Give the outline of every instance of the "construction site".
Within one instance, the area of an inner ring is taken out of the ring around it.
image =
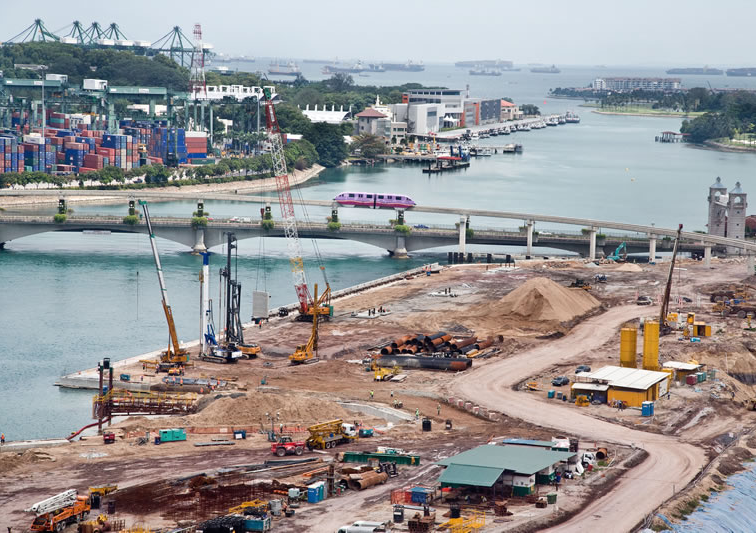
[[[204,336],[192,345],[180,344],[147,203],[139,202],[148,230],[169,338],[167,349],[118,362],[104,357],[94,368],[61,377],[60,386],[94,389],[91,424],[58,441],[8,442],[0,446],[0,521],[19,531],[111,531],[332,531],[346,533],[394,531],[631,531],[648,527],[659,530],[691,513],[690,501],[723,489],[727,480],[756,449],[753,420],[756,374],[755,279],[741,258],[700,260],[677,257],[677,239],[672,254],[655,263],[636,264],[619,257],[603,261],[526,260],[504,264],[429,265],[352,290],[332,293],[325,271],[322,284],[307,283],[276,113],[269,98],[264,107],[298,303],[270,312],[265,294],[254,296],[254,324],[243,324],[240,315],[241,286],[234,270],[235,236],[228,234],[217,321],[210,301],[207,255],[203,264],[199,312]]]

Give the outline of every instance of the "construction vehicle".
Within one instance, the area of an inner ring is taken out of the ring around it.
[[[681,234],[683,228],[683,224],[679,224],[673,248],[665,291],[661,306],[659,318],[659,324],[660,328],[659,333],[661,335],[666,335],[672,332],[673,328],[667,321],[669,308],[669,303],[672,283],[675,263]]]
[[[358,433],[356,427],[352,424],[345,423],[340,419],[339,419],[311,426],[307,429],[310,435],[306,441],[306,445],[310,450],[315,449],[329,449],[334,447],[339,444],[353,441],[358,439]]]
[[[319,359],[317,351],[318,347],[318,325],[321,313],[324,308],[321,304],[325,300],[330,298],[330,287],[318,300],[318,285],[314,284],[314,294],[313,298],[316,303],[311,315],[312,319],[312,327],[311,334],[306,344],[302,345],[298,345],[294,353],[288,356],[292,364],[301,364],[314,362]]]
[[[294,284],[299,304],[299,319],[313,322],[312,332],[307,344],[298,346],[290,358],[292,363],[305,363],[317,359],[317,331],[319,319],[332,316],[333,311],[330,305],[331,290],[323,265],[319,266],[324,277],[326,288],[322,295],[318,297],[316,284],[314,295],[310,295],[305,272],[301,246],[292,198],[281,133],[277,119],[273,102],[272,87],[264,87],[266,125],[284,230],[287,241]]]
[[[744,300],[748,298],[749,294],[748,289],[751,287],[747,287],[737,289],[729,290],[721,290],[711,293],[710,298],[710,302],[723,302],[727,300]]]
[[[717,301],[712,307],[712,313],[720,313],[723,317],[736,316],[739,318],[744,319],[751,315],[756,316],[756,305],[739,301],[736,303],[727,300],[723,301]]]
[[[302,455],[304,450],[307,445],[305,442],[297,441],[293,441],[291,436],[287,435],[281,435],[275,443],[271,444],[271,453],[272,453],[280,457],[287,455],[295,455],[299,456]]]
[[[107,431],[103,433],[103,443],[106,444],[111,444],[116,442],[116,437],[114,432],[110,431]]]
[[[244,356],[250,359],[255,357],[262,352],[258,344],[245,342],[240,314],[241,300],[241,283],[231,275],[232,251],[238,249],[235,243],[237,240],[234,233],[227,233],[227,264],[220,272],[221,278],[225,280],[225,343],[227,347],[237,350]]]
[[[180,347],[177,334],[171,307],[168,300],[168,295],[163,275],[163,272],[157,247],[155,236],[152,226],[148,208],[146,201],[139,200],[139,204],[143,207],[144,216],[147,226],[152,250],[157,271],[162,300],[162,304],[168,325],[169,333],[169,342],[167,350],[161,354],[159,361],[140,361],[146,365],[148,364],[156,366],[157,371],[167,371],[171,368],[181,365],[187,364],[189,360],[188,351]]]
[[[605,274],[596,274],[594,277],[594,281],[597,283],[607,283],[608,278],[607,277]]]
[[[71,489],[39,502],[24,511],[35,514],[35,518],[30,527],[31,531],[60,532],[68,525],[86,519],[91,509],[88,497],[78,496],[77,490]]]
[[[625,262],[627,257],[627,246],[626,242],[622,242],[615,250],[612,255],[608,255],[606,259],[616,262]]]
[[[401,367],[394,365],[391,369],[382,367],[376,367],[374,374],[374,381],[390,381],[394,376],[398,375],[401,371]]]
[[[258,499],[250,501],[246,501],[237,506],[230,508],[228,512],[232,514],[253,515],[258,515],[258,516],[267,512],[269,507],[269,502]]]
[[[108,485],[102,485],[91,487],[89,487],[90,496],[96,494],[101,497],[106,495],[117,490],[118,486],[114,484]]]
[[[579,407],[585,407],[590,406],[590,402],[587,395],[578,395],[575,401],[575,405]]]
[[[586,290],[591,290],[591,285],[587,283],[584,279],[578,278],[576,278],[574,282],[573,282],[568,286],[571,288],[580,288]]]

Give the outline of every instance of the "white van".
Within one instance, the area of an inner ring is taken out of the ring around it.
[[[356,521],[350,527],[349,525],[341,526],[337,531],[337,533],[390,533],[391,530],[388,527],[386,522]]]

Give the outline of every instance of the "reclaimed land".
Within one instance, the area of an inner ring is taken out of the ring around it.
[[[399,466],[399,476],[363,491],[352,490],[317,504],[303,503],[292,517],[276,519],[276,531],[329,531],[356,520],[389,520],[392,514],[391,491],[409,486],[436,486],[441,469],[432,463],[477,445],[513,437],[549,440],[556,435],[579,438],[581,449],[609,448],[609,459],[585,476],[563,481],[556,504],[537,509],[528,498],[509,498],[507,518],[493,517],[491,503],[474,497],[462,508],[487,510],[487,531],[574,530],[627,531],[649,519],[660,505],[676,506],[674,496],[690,499],[688,484],[697,480],[702,469],[719,472],[713,482],[721,482],[744,452],[744,445],[731,446],[730,434],[747,438],[755,422],[744,406],[756,393],[756,350],[740,319],[711,314],[708,294],[739,282],[753,285],[742,260],[714,260],[711,268],[692,260],[679,261],[687,276],[676,282],[674,291],[694,302],[675,306],[679,313],[696,312],[696,319],[707,322],[717,334],[694,344],[675,335],[661,337],[662,362],[695,360],[719,372],[717,377],[694,387],[672,384],[670,397],[657,400],[654,417],[642,417],[637,409],[618,411],[607,405],[579,406],[546,398],[554,376],[572,376],[578,363],[595,368],[619,362],[619,328],[658,315],[658,308],[634,305],[636,294],[655,296],[667,275],[667,265],[605,265],[589,268],[581,261],[521,261],[516,269],[482,265],[458,265],[429,276],[413,275],[337,300],[335,317],[320,328],[320,362],[301,366],[289,365],[288,355],[309,337],[309,327],[291,317],[245,331],[245,337],[261,344],[263,356],[228,366],[197,360],[195,350],[186,377],[215,377],[229,382],[225,388],[199,392],[198,412],[171,418],[131,417],[113,424],[117,443],[106,445],[94,435],[64,446],[0,454],[0,522],[25,530],[31,518],[19,510],[70,487],[85,493],[89,486],[116,482],[120,489],[111,495],[120,517],[156,528],[204,520],[254,496],[252,487],[269,500],[284,485],[304,487],[325,475],[311,472],[326,464],[255,467],[272,458],[265,431],[280,424],[298,440],[306,436],[306,426],[338,417],[374,428],[377,436],[321,453],[308,452],[302,457],[335,462],[337,476],[348,475],[338,460],[343,450],[375,451],[377,445],[402,448],[421,457],[421,466]],[[405,335],[446,331],[458,339],[473,335],[497,340],[464,372],[401,370],[403,382],[375,382],[361,360],[375,349]],[[146,432],[168,427],[186,427],[189,440],[158,445],[137,443]],[[182,390],[136,364],[118,371],[160,389]],[[596,273],[606,274],[609,282],[596,285],[590,293],[566,287],[577,277],[591,280]],[[232,429],[247,428],[247,438],[232,445],[208,448],[193,445],[228,438]],[[439,524],[450,503],[442,498],[433,502]],[[391,314],[366,319],[364,310],[385,307]],[[433,424],[429,432],[414,417],[416,409]],[[350,410],[349,404],[368,404],[364,414]],[[728,461],[707,468],[725,450]],[[391,415],[395,400],[402,403],[397,416]],[[541,497],[554,487],[539,486]]]

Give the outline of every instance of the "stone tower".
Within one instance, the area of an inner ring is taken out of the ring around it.
[[[745,236],[745,226],[747,203],[746,193],[742,191],[740,182],[737,182],[735,188],[730,191],[728,205],[727,230],[727,237],[735,239],[743,240]]]
[[[708,200],[709,205],[708,222],[708,233],[712,235],[726,237],[727,212],[728,206],[728,198],[726,186],[722,184],[721,178],[717,177],[715,183],[710,186]]]

